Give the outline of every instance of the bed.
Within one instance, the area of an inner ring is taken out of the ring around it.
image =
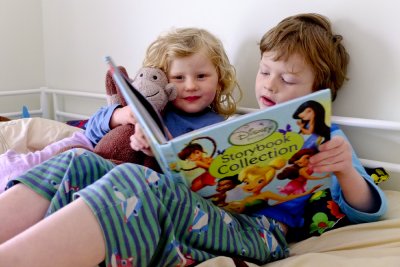
[[[365,166],[373,168],[382,167],[389,173],[390,179],[379,184],[385,191],[389,201],[389,210],[381,221],[365,224],[351,225],[329,231],[317,237],[311,237],[299,242],[290,244],[291,256],[286,259],[267,264],[268,267],[315,266],[400,266],[400,154],[400,144],[398,137],[400,133],[400,122],[333,116],[332,121],[341,125],[343,129],[348,135],[352,144],[356,143],[361,148],[362,143],[369,142],[368,139],[362,139],[356,129],[361,129],[368,134],[374,131],[376,135],[386,137],[376,142],[383,142],[391,148],[392,155],[389,162],[385,156],[386,152],[378,153],[369,153],[364,152],[360,155]],[[8,91],[0,92],[0,98],[4,97],[37,96],[39,108],[30,109],[30,116],[45,118],[47,123],[59,125],[63,125],[67,122],[83,122],[100,106],[106,104],[106,94],[100,94],[61,90],[45,88],[39,88],[14,92]],[[76,105],[76,99],[82,99],[86,103],[90,100],[100,101],[83,114],[69,111],[66,108]],[[212,266],[239,266],[232,259],[221,256],[198,265],[203,267]],[[14,110],[6,112],[0,111],[0,116],[12,118],[17,118],[21,116],[20,106],[16,106]],[[240,108],[238,113],[252,112],[252,109]],[[244,263],[250,266],[258,266],[251,263]],[[70,126],[75,130],[80,127]]]
[[[10,103],[15,103],[5,112],[0,110],[0,116],[11,119],[13,121],[1,122],[0,127],[0,154],[4,153],[7,149],[11,149],[19,153],[26,153],[41,150],[48,144],[72,135],[75,131],[82,131],[88,118],[100,107],[107,103],[107,98],[106,94],[101,94],[54,89],[42,88],[13,91],[0,91],[0,100]],[[23,107],[25,107],[28,114],[23,113]]]

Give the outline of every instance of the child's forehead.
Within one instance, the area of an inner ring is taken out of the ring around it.
[[[307,68],[311,68],[312,67],[308,64],[306,59],[302,54],[298,53],[286,54],[282,54],[276,51],[270,51],[268,52],[264,52],[262,56],[261,63],[262,65],[269,66],[269,63],[279,63],[280,66],[285,69],[286,72],[291,73],[297,73],[301,72],[305,69]]]

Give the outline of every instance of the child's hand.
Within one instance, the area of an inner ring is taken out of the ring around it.
[[[337,178],[344,196],[349,205],[361,211],[370,212],[376,208],[376,204],[370,188],[368,184],[364,179],[357,171],[352,164],[352,152],[351,145],[342,137],[338,136],[334,136],[331,140],[319,146],[320,152],[310,158],[310,162],[309,166],[316,172],[333,172]]]
[[[137,151],[141,151],[145,154],[149,156],[153,156],[153,154],[150,147],[148,142],[144,134],[143,133],[141,126],[138,124],[136,124],[135,127],[135,132],[130,138],[130,145],[132,149]]]
[[[110,128],[112,129],[120,125],[133,124],[137,123],[136,122],[136,120],[129,106],[125,106],[125,107],[115,109],[111,117],[110,122]]]
[[[349,171],[353,169],[352,162],[352,152],[350,144],[342,137],[338,136],[334,136],[331,140],[319,146],[319,150],[320,152],[310,158],[310,163],[309,167],[311,167],[313,171],[318,173],[325,172],[333,172],[337,176],[341,176],[344,174],[349,173]]]

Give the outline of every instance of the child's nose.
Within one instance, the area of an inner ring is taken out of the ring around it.
[[[196,81],[192,78],[187,78],[185,82],[185,89],[188,90],[195,90],[197,87]]]
[[[270,76],[269,77],[265,79],[264,86],[265,89],[274,94],[278,92],[278,87],[276,82],[274,78]]]

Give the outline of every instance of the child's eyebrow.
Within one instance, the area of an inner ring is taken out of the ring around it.
[[[269,67],[268,64],[267,64],[261,60],[259,65],[262,67]]]
[[[288,68],[286,71],[286,73],[294,75],[298,75],[301,74],[302,70],[303,72],[303,68],[296,66],[291,66],[291,68]]]

